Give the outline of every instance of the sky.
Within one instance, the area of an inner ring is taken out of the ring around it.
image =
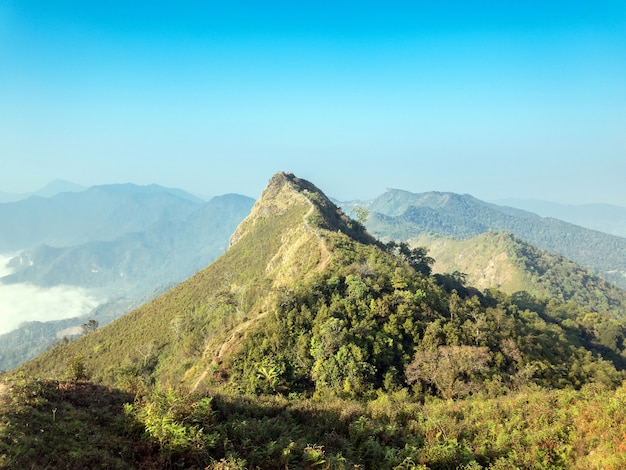
[[[229,1],[64,1],[0,0],[0,192],[30,192],[59,177],[83,185],[129,182],[177,187],[205,196],[235,192],[257,198],[276,171],[292,171],[340,200],[373,198],[390,188],[419,192],[435,190],[468,193],[482,199],[529,198],[574,204],[600,202],[626,206],[626,11],[625,1],[378,1],[253,2]]]

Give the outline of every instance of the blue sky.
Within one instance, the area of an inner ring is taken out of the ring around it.
[[[312,181],[331,196],[344,199],[375,197],[389,187],[418,192],[434,190],[468,193],[485,200],[513,197],[575,203],[600,202],[626,205],[626,1],[432,2],[343,2],[77,1],[0,0],[0,191],[29,192],[58,177],[86,185],[120,182],[157,183],[208,195],[236,192],[257,198],[274,172],[285,169]]]

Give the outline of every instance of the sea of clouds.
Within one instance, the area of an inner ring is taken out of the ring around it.
[[[6,333],[16,328],[22,323],[28,321],[48,321],[74,317],[87,314],[102,302],[93,296],[85,289],[72,286],[57,286],[49,288],[44,288],[25,283],[15,284],[2,284],[2,277],[11,273],[11,269],[6,265],[13,255],[7,254],[0,254],[0,334]]]

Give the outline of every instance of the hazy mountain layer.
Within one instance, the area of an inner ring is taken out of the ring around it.
[[[370,210],[366,225],[373,234],[384,239],[407,240],[427,233],[460,238],[472,237],[492,230],[507,231],[539,248],[560,254],[592,270],[602,277],[622,287],[626,287],[626,239],[592,230],[551,218],[543,218],[535,214],[518,209],[483,202],[469,195],[434,192],[418,194],[397,190],[390,190],[372,201],[361,204]]]
[[[16,271],[1,279],[4,284],[27,282],[40,286],[70,285],[97,289],[100,295],[118,295],[122,293],[127,296],[143,295],[149,290],[165,282],[180,282],[207,265],[226,250],[230,236],[239,223],[249,212],[253,200],[244,196],[226,195],[213,198],[209,202],[196,206],[196,210],[176,220],[160,220],[141,231],[126,233],[110,241],[93,241],[73,247],[55,248],[45,245],[24,252],[10,261],[8,265]]]
[[[78,192],[83,191],[88,188],[65,180],[55,179],[47,184],[42,188],[31,193],[9,193],[0,191],[0,203],[14,202],[28,198],[32,196],[49,197],[65,192]]]
[[[566,221],[580,226],[610,234],[622,237],[626,237],[626,208],[618,206],[606,204],[587,204],[573,205],[561,204],[538,200],[516,199],[506,199],[499,201],[494,201],[498,204],[514,207],[535,213],[543,217],[551,217]]]
[[[16,202],[0,204],[0,218],[3,222],[0,228],[0,252],[11,252],[30,248],[44,243],[54,247],[66,247],[93,241],[111,241],[128,232],[140,231],[160,221],[181,220],[199,208],[200,200],[179,190],[173,190],[155,185],[141,186],[130,184],[113,185],[95,186],[85,191],[74,193],[61,193],[51,197],[33,197]]]

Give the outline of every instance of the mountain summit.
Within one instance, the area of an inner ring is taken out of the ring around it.
[[[253,244],[260,238],[279,242],[271,251],[271,256],[265,268],[266,275],[277,285],[295,281],[302,275],[321,269],[328,263],[330,254],[321,235],[321,230],[335,232],[340,231],[367,243],[375,243],[375,239],[365,232],[364,228],[347,216],[313,184],[290,173],[280,172],[272,177],[262,195],[253,207],[249,216],[241,223],[232,236],[230,243],[231,248],[238,244]],[[260,254],[265,255],[267,250],[263,249]]]
[[[477,462],[497,468],[527,468],[538,462],[551,468],[621,468],[623,461],[613,459],[621,433],[598,434],[600,428],[625,429],[624,396],[626,323],[623,318],[553,298],[544,301],[524,292],[478,291],[458,275],[430,275],[431,260],[422,249],[394,243],[384,245],[367,234],[361,224],[348,218],[313,185],[286,172],[275,175],[248,217],[237,228],[225,255],[170,291],[103,328],[86,332],[79,340],[54,348],[10,375],[11,395],[23,401],[20,409],[0,395],[1,443],[11,442],[6,460],[12,468],[57,467],[74,454],[83,459],[72,467],[132,468],[128,461],[142,460],[138,468],[307,468],[326,465],[330,468],[414,468],[417,461],[427,468],[482,468]],[[21,377],[70,378],[70,382],[35,381],[24,390]],[[111,436],[105,443],[88,441],[104,423]],[[115,399],[110,386],[132,393]],[[97,464],[119,458],[125,465]],[[135,436],[129,445],[114,439]],[[586,418],[600,416],[596,428]],[[552,420],[546,436],[546,415]],[[55,445],[56,453],[43,451]],[[98,455],[84,454],[96,448]]]
[[[347,217],[316,186],[289,173],[277,173],[233,235],[227,252],[212,264],[172,290],[101,329],[43,355],[24,366],[25,371],[42,376],[62,376],[77,357],[94,380],[127,388],[142,383],[196,390],[223,387],[249,393],[290,392],[363,396],[380,389],[393,390],[419,380],[424,388],[447,398],[468,393],[495,377],[507,387],[531,379],[537,383],[578,386],[594,379],[614,385],[623,379],[622,341],[625,333],[620,322],[605,314],[587,315],[591,310],[581,305],[571,310],[533,300],[527,295],[483,294],[453,276],[429,276],[431,260],[422,249],[394,244],[383,245],[368,234],[361,224]],[[429,372],[416,370],[415,359],[437,358],[436,352],[461,355],[471,363],[480,364],[480,373],[452,377],[452,382],[439,384]]]
[[[360,224],[346,216],[314,185],[289,173],[277,173],[270,181],[260,198],[232,236],[229,250],[214,263],[162,296],[132,312],[109,326],[38,358],[27,366],[57,375],[71,356],[91,351],[84,359],[89,362],[94,374],[102,380],[113,382],[119,372],[109,364],[142,364],[142,370],[167,369],[171,371],[159,378],[166,383],[184,382],[192,386],[206,376],[206,360],[211,364],[220,362],[234,350],[238,339],[269,312],[279,293],[323,270],[330,263],[331,253],[325,234],[334,232],[371,244],[376,242]],[[109,345],[113,337],[116,346]]]

